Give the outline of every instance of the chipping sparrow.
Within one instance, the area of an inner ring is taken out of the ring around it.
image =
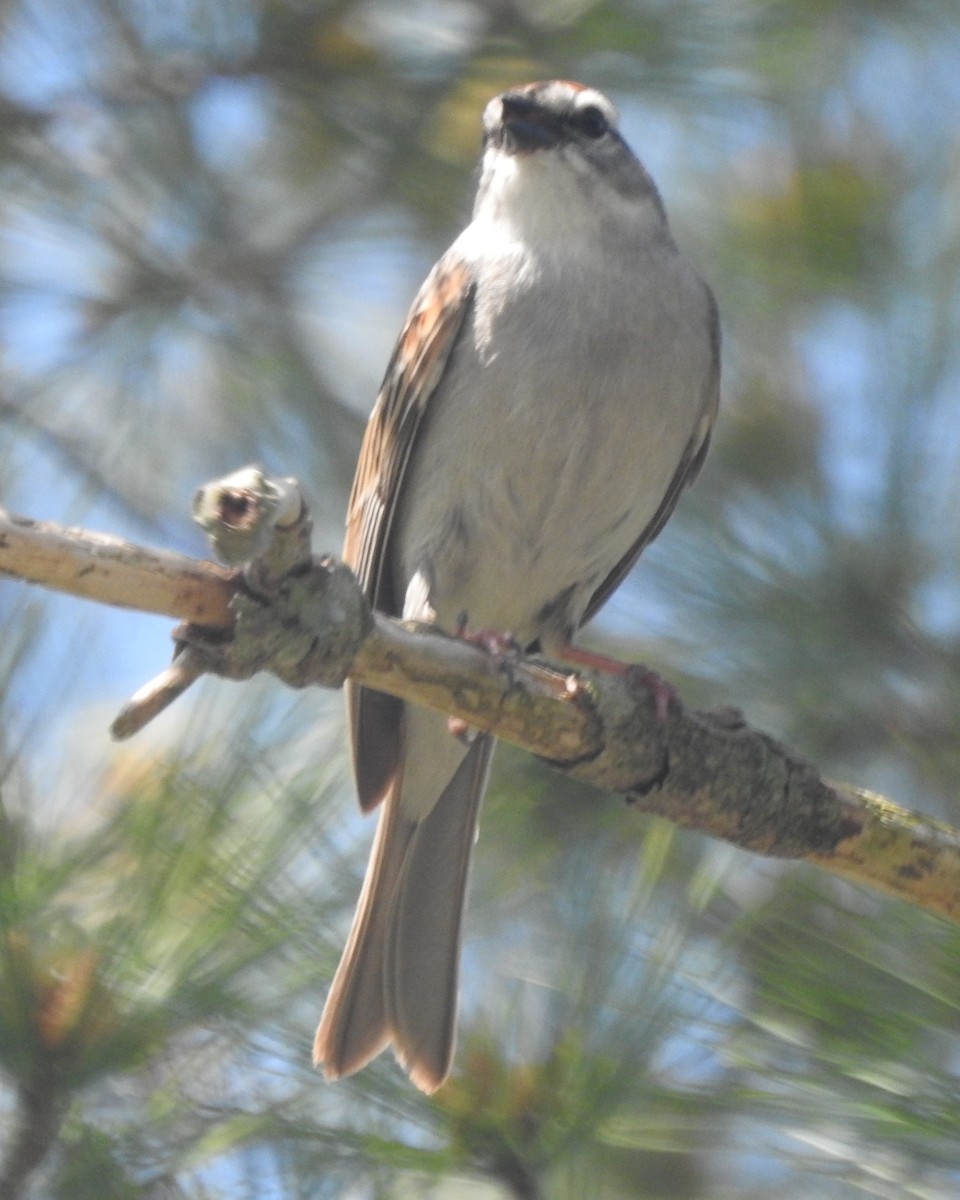
[[[400,335],[365,436],[350,501],[344,554],[377,610],[454,629],[507,630],[519,644],[562,656],[576,630],[599,609],[663,525],[704,459],[718,400],[719,330],[712,293],[677,250],[655,184],[618,133],[616,111],[603,94],[575,83],[554,80],[517,87],[492,100],[483,113],[485,155],[472,221],[427,276]],[[468,745],[452,736],[445,718],[366,689],[350,687],[348,701],[357,787],[364,811],[384,803],[354,923],[316,1035],[314,1059],[332,1079],[358,1070],[389,1043],[418,1088],[434,1091],[449,1071],[454,1041],[461,919],[478,811],[494,742],[480,733]]]

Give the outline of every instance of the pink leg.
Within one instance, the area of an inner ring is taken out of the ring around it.
[[[500,657],[510,654],[516,654],[520,652],[521,648],[509,632],[487,629],[474,632],[467,632],[467,614],[464,612],[459,615],[453,634],[459,639],[478,646],[494,657]]]

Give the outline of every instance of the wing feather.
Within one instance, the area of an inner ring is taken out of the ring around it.
[[[718,410],[720,381],[720,331],[718,311],[712,293],[704,285],[709,304],[710,335],[712,356],[712,368],[705,393],[704,406],[699,422],[684,451],[658,508],[638,539],[602,582],[592,596],[582,619],[583,625],[594,616],[627,576],[642,552],[659,534],[674,510],[681,494],[695,479],[701,468],[709,447],[711,433]]]
[[[394,595],[390,564],[389,541],[404,476],[420,424],[454,347],[473,299],[473,275],[461,258],[448,255],[441,258],[423,284],[413,304],[394,351],[364,437],[349,503],[343,559],[355,572],[372,606],[383,613],[398,614],[403,599]],[[347,684],[347,699],[354,768],[361,807],[367,812],[381,801],[395,776],[402,748],[402,703],[390,696]]]

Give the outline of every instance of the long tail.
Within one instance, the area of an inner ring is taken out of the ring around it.
[[[392,1042],[397,1058],[418,1088],[430,1093],[440,1086],[450,1069],[455,1035],[461,926],[470,858],[475,836],[478,806],[485,786],[494,739],[478,735],[427,816],[417,821],[403,815],[411,806],[400,803],[399,788],[393,788],[385,801],[351,933],[327,1000],[314,1043],[314,1061],[330,1080],[355,1072]]]

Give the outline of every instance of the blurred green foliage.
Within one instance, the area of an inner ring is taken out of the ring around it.
[[[253,458],[308,483],[324,548],[335,547],[360,434],[406,302],[468,211],[482,104],[505,85],[537,77],[580,77],[610,92],[623,110],[625,132],[661,184],[678,239],[716,289],[725,328],[724,406],[711,461],[665,533],[587,636],[664,670],[693,702],[734,704],[836,775],[960,824],[959,418],[960,34],[949,0],[846,0],[841,4],[634,0],[8,0],[0,9],[0,480],[9,507],[199,551],[186,516],[195,484]],[[390,1196],[686,1198],[957,1195],[960,934],[931,917],[808,871],[753,859],[631,812],[503,750],[481,825],[465,959],[462,1035],[454,1078],[430,1101],[415,1093],[388,1058],[333,1088],[308,1067],[309,1040],[358,888],[369,827],[353,814],[337,697],[291,696],[274,684],[211,685],[121,752],[106,742],[109,713],[168,653],[161,623],[48,599],[0,584],[0,666],[0,1199]]]

